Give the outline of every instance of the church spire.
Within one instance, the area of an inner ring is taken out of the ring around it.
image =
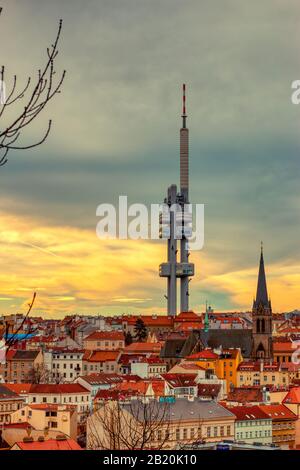
[[[267,308],[269,307],[269,303],[266,280],[264,263],[263,248],[263,244],[261,241],[261,251],[259,269],[257,288],[256,298],[254,302],[254,306],[257,307],[261,304],[265,307]]]

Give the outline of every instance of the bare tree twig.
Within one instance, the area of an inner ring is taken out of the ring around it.
[[[66,72],[64,69],[57,81],[53,81],[56,73],[54,64],[58,54],[58,45],[61,34],[62,26],[62,20],[60,20],[57,34],[54,42],[51,46],[47,48],[47,60],[44,68],[38,71],[36,82],[30,94],[30,86],[33,80],[29,76],[26,83],[19,92],[17,89],[17,76],[14,75],[12,86],[5,100],[0,101],[0,118],[4,117],[7,108],[20,100],[25,100],[25,105],[23,110],[15,117],[13,121],[4,128],[0,128],[0,166],[3,166],[7,161],[7,155],[9,150],[31,149],[42,144],[47,138],[50,132],[52,124],[51,118],[42,137],[35,142],[27,145],[21,143],[17,145],[17,142],[23,134],[23,129],[32,123],[42,111],[53,97],[61,92],[61,87],[65,77]],[[3,65],[0,70],[0,84],[5,83],[5,68]],[[0,16],[2,11],[0,7]]]

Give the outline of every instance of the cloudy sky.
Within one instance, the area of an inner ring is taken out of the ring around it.
[[[193,203],[205,203],[205,247],[191,256],[196,264],[196,275],[191,284],[190,308],[201,312],[207,299],[216,310],[249,309],[255,292],[260,242],[264,241],[269,291],[275,312],[300,308],[300,189],[300,107],[291,104],[291,82],[300,78],[300,9],[298,0],[253,0],[247,3],[236,0],[20,0],[2,0],[3,13],[0,19],[1,63],[7,68],[6,84],[8,88],[14,73],[24,82],[28,74],[33,76],[46,59],[46,47],[54,40],[59,19],[64,21],[57,70],[67,69],[67,75],[61,95],[57,96],[36,124],[23,136],[26,142],[39,137],[51,116],[54,122],[50,137],[42,147],[11,154],[7,165],[0,170],[0,313],[23,311],[34,290],[38,293],[34,313],[55,317],[74,312],[82,313],[165,312],[165,280],[158,278],[158,264],[166,258],[164,243],[143,241],[101,241],[96,236],[96,207],[103,202],[116,203],[119,195],[126,194],[130,202],[157,203],[162,201],[169,184],[178,182],[179,162],[180,92],[182,82],[187,82],[190,138],[191,198]]]

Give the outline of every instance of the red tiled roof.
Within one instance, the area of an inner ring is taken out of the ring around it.
[[[205,368],[204,368],[197,364],[192,362],[184,361],[180,363],[179,362],[178,366],[183,369],[190,370],[201,370],[205,371]]]
[[[198,352],[189,356],[187,356],[187,359],[194,359],[192,360],[201,359],[206,359],[211,360],[218,359],[219,356],[211,350],[207,349],[204,350],[199,352]]]
[[[198,396],[205,397],[212,397],[216,398],[218,395],[221,389],[221,384],[198,384]]]
[[[190,311],[188,312],[182,312],[175,317],[174,320],[175,323],[185,321],[193,322],[197,322],[197,324],[202,322],[202,316],[195,313],[195,312]]]
[[[124,315],[124,316],[117,318],[116,317],[111,319],[111,322],[123,324],[121,323],[127,323],[130,325],[135,325],[137,319],[142,319],[146,327],[152,327],[150,326],[159,327],[173,327],[174,322],[174,318],[170,316],[158,315]]]
[[[123,382],[119,384],[118,383],[114,389],[114,390],[118,390],[121,392],[127,391],[132,393],[134,394],[145,395],[148,389],[149,385],[149,384],[143,381],[139,381],[137,382]]]
[[[238,421],[248,421],[262,419],[270,419],[270,416],[263,411],[259,406],[255,405],[253,406],[245,406],[225,407],[236,416]]]
[[[124,351],[125,353],[136,352],[147,352],[149,353],[160,352],[161,348],[161,343],[138,342],[137,342],[135,342],[125,347]]]
[[[273,344],[273,351],[274,353],[279,352],[292,352],[296,350],[291,341],[274,341]]]
[[[248,372],[256,371],[260,371],[261,364],[259,361],[255,362],[250,362],[245,361],[240,363],[237,369],[239,371],[250,371]],[[273,363],[275,362],[271,363],[263,363],[263,371],[267,372],[268,371],[278,371],[279,369],[279,363]]]
[[[64,451],[69,450],[82,450],[75,440],[69,438],[63,439],[65,440],[50,439],[40,442],[39,441],[29,442],[15,442],[20,448],[22,450],[64,450]]]
[[[85,393],[89,393],[89,392],[86,388],[81,385],[77,383],[72,383],[70,384],[32,384],[29,391],[30,394],[70,394],[74,393],[77,394]]]
[[[104,362],[117,361],[118,358],[120,354],[120,352],[115,350],[111,351],[101,350],[92,351],[86,350],[82,360],[84,360],[88,362]]]
[[[161,377],[173,387],[189,387],[196,386],[195,380],[197,376],[197,374],[188,374],[182,373],[184,374],[176,373],[168,373],[166,374],[161,374]]]
[[[203,323],[199,322],[200,323],[192,322],[182,322],[176,327],[176,331],[187,331],[195,329],[203,329],[204,326]]]
[[[24,406],[29,406],[29,407],[34,410],[55,411],[63,411],[61,412],[68,411],[72,411],[76,410],[76,405],[63,405],[59,404],[43,403],[39,404],[31,403]]]
[[[141,354],[121,354],[118,360],[118,363],[123,365],[127,365],[132,363],[133,362],[140,362],[138,361],[145,358],[145,354],[139,353]]]
[[[90,335],[83,339],[85,340],[84,341],[106,340],[117,341],[124,341],[124,336],[123,332],[111,331],[95,331],[90,334]]]
[[[271,405],[259,405],[260,408],[270,417],[274,420],[280,419],[281,420],[297,420],[297,415],[295,414],[288,408],[282,404],[278,404],[274,405],[270,404]]]
[[[295,387],[290,390],[287,394],[283,401],[283,403],[300,404],[300,385],[299,387]]]
[[[20,395],[26,394],[29,393],[30,389],[32,385],[31,383],[16,383],[11,384],[9,383],[5,383],[6,388],[8,388],[12,391]]]
[[[263,396],[262,392],[260,388],[254,387],[245,387],[241,388],[236,388],[229,392],[226,402],[230,402],[247,403],[256,402],[260,402],[263,400]]]

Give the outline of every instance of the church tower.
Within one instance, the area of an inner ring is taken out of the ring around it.
[[[268,297],[264,263],[263,246],[261,246],[261,250],[258,280],[256,298],[253,304],[252,316],[253,324],[252,351],[252,359],[255,360],[261,359],[270,360],[273,358],[272,335],[272,312],[271,303]]]

